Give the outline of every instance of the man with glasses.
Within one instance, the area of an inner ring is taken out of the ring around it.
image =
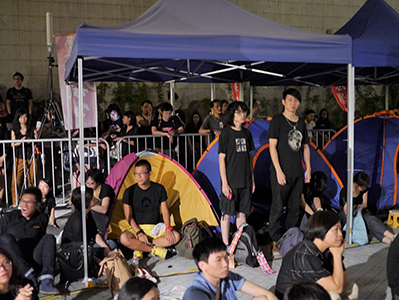
[[[31,115],[33,107],[33,103],[31,90],[22,86],[24,78],[23,74],[17,72],[13,75],[14,87],[7,90],[6,99],[6,105],[8,113],[14,117],[15,113],[18,109],[23,109]]]
[[[220,197],[220,207],[222,211],[221,228],[223,242],[227,247],[229,244],[230,220],[230,216],[236,215],[236,224],[238,229],[241,224],[246,223],[246,215],[251,213],[251,198],[255,188],[251,151],[255,149],[254,143],[250,131],[242,126],[246,119],[249,108],[244,102],[237,101],[230,104],[227,109],[226,118],[226,127],[219,137],[219,146],[218,150],[219,156],[219,162],[222,190]]]
[[[123,232],[120,237],[121,243],[134,251],[134,255],[139,258],[143,258],[143,252],[147,252],[165,259],[168,253],[166,248],[175,244],[180,240],[180,236],[178,232],[173,230],[170,224],[170,215],[166,200],[167,196],[165,188],[160,184],[150,180],[151,174],[151,164],[146,160],[139,160],[134,167],[134,173],[137,183],[125,190],[123,196],[122,200],[125,217],[130,226],[130,228]],[[159,223],[160,219],[160,210],[162,214],[163,223]]]
[[[41,204],[42,194],[40,190],[36,187],[28,187],[22,193],[20,203],[20,210],[16,210],[6,214],[0,220],[0,247],[8,250],[13,256],[14,260],[20,271],[23,275],[34,282],[40,281],[40,292],[46,294],[60,294],[54,284],[54,273],[56,246],[55,236],[46,234],[48,222],[48,216],[38,210]]]

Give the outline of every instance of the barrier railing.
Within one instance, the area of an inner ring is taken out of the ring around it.
[[[323,149],[326,143],[331,140],[331,139],[336,133],[336,131],[332,129],[316,129],[311,131],[312,133],[312,137],[309,139],[311,140],[315,143],[318,149]]]

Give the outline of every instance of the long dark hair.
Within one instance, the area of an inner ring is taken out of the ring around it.
[[[26,114],[27,116],[27,123],[26,125],[29,130],[30,128],[30,117],[27,111],[23,109],[18,109],[15,114],[12,125],[12,129],[15,133],[19,131],[20,131],[21,127],[19,120],[20,117]]]
[[[12,273],[11,277],[9,281],[9,290],[12,294],[15,298],[19,292],[19,288],[23,287],[23,278],[20,273],[19,269],[16,264],[11,255],[8,251],[3,248],[0,248],[0,254],[4,256],[11,262],[12,266]]]
[[[235,101],[231,103],[230,103],[226,111],[224,118],[225,123],[229,126],[233,126],[234,124],[234,116],[236,109],[237,111],[240,107],[242,111],[247,113],[248,115],[249,110],[248,105],[247,107],[246,103],[239,101]]]
[[[191,117],[191,121],[193,125],[194,128],[194,126],[198,127],[201,127],[202,125],[202,118],[199,112],[194,112]],[[195,125],[194,120],[194,115],[198,115],[199,116],[199,120],[197,125]]]

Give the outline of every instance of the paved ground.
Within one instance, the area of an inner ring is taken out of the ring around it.
[[[376,242],[361,246],[356,246],[348,247],[345,251],[345,263],[350,278],[359,284],[360,292],[359,299],[367,299],[374,300],[385,299],[390,300],[391,298],[387,290],[385,263],[386,257],[389,247],[383,243]],[[180,299],[185,289],[195,276],[196,268],[193,261],[180,257],[176,256],[170,259],[164,260],[154,257],[143,259],[140,263],[140,267],[144,267],[152,273],[152,275],[158,278],[158,285],[161,295],[161,300],[174,300]],[[256,268],[252,268],[244,266],[238,266],[234,271],[249,280],[261,286],[272,290],[273,291],[282,260],[278,259],[273,261],[270,257],[267,257],[271,267],[277,272],[272,275],[268,275],[263,272],[260,267]],[[40,299],[53,299],[61,297],[68,300],[73,299],[113,299],[118,293],[112,294],[108,288],[98,288],[86,289],[83,283],[78,282],[72,284],[69,288],[71,294],[53,297],[46,297]],[[59,217],[59,223],[62,227],[67,218],[68,210],[56,210]],[[243,300],[252,298],[239,292],[238,299]],[[264,249],[266,253],[268,249]]]

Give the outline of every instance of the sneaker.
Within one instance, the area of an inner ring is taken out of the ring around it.
[[[273,256],[276,257],[281,256],[280,252],[277,246],[277,243],[275,242],[273,242],[273,246],[272,251]]]
[[[45,279],[41,281],[39,291],[40,289],[40,293],[52,295],[60,294],[59,290],[54,286],[54,284],[53,279]]]
[[[166,250],[168,249],[158,247],[154,247],[152,250],[151,254],[155,256],[158,256],[162,258],[163,259],[165,259],[168,251]]]

